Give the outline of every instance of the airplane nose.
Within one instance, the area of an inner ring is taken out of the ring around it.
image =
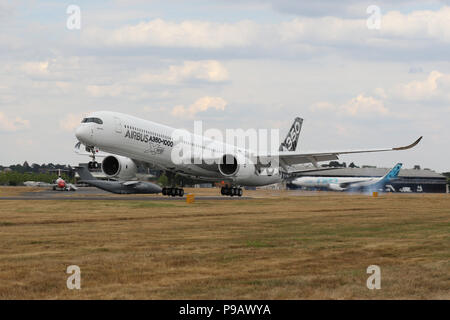
[[[85,126],[81,125],[76,129],[75,134],[76,138],[81,142],[85,143],[88,142],[89,134],[88,128]]]

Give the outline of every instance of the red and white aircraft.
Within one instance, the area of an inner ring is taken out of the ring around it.
[[[52,187],[54,191],[76,191],[78,188],[74,185],[70,183],[67,183],[62,177],[62,176],[61,172],[65,170],[57,169],[59,170],[54,170],[58,172],[58,180],[57,178],[52,186]]]

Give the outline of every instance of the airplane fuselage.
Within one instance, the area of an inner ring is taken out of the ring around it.
[[[180,139],[180,130],[150,121],[119,113],[103,111],[90,114],[88,119],[77,128],[76,135],[79,141],[87,146],[95,147],[102,151],[132,159],[136,161],[151,164],[163,170],[167,170],[191,177],[209,181],[225,181],[244,186],[263,186],[283,181],[278,167],[267,174],[262,174],[253,169],[252,165],[244,162],[241,169],[247,174],[231,177],[223,176],[219,170],[217,163],[206,163],[200,159],[219,159],[227,152],[240,157],[246,158],[254,154],[251,150],[243,149],[184,131],[184,136]],[[189,150],[193,161],[186,163],[180,163],[174,160],[174,148],[177,152],[181,150]]]
[[[323,188],[335,191],[344,191],[375,190],[382,188],[393,179],[397,179],[399,173],[403,163],[398,163],[382,177],[321,177],[305,176],[297,178],[292,181],[292,184],[300,187],[313,188]]]
[[[293,184],[300,187],[313,188],[325,188],[334,190],[342,189],[343,190],[348,189],[342,186],[347,184],[351,184],[353,188],[362,188],[374,185],[379,182],[381,178],[355,177],[348,178],[342,177],[322,177],[307,176],[303,177],[297,178],[291,182]],[[333,186],[337,186],[334,189]]]

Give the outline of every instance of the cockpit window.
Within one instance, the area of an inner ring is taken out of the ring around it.
[[[82,121],[82,123],[96,123],[101,125],[102,123],[103,125],[103,121],[99,118],[84,118]]]

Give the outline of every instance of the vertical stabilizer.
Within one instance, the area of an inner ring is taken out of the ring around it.
[[[397,178],[399,173],[402,166],[402,163],[399,163],[395,165],[387,174],[382,177],[381,181],[385,182],[389,182],[390,180],[395,179]]]
[[[297,151],[299,144],[298,142],[302,127],[303,122],[303,118],[298,117],[296,118],[295,118],[294,122],[285,139],[281,144],[279,148],[279,151]]]

